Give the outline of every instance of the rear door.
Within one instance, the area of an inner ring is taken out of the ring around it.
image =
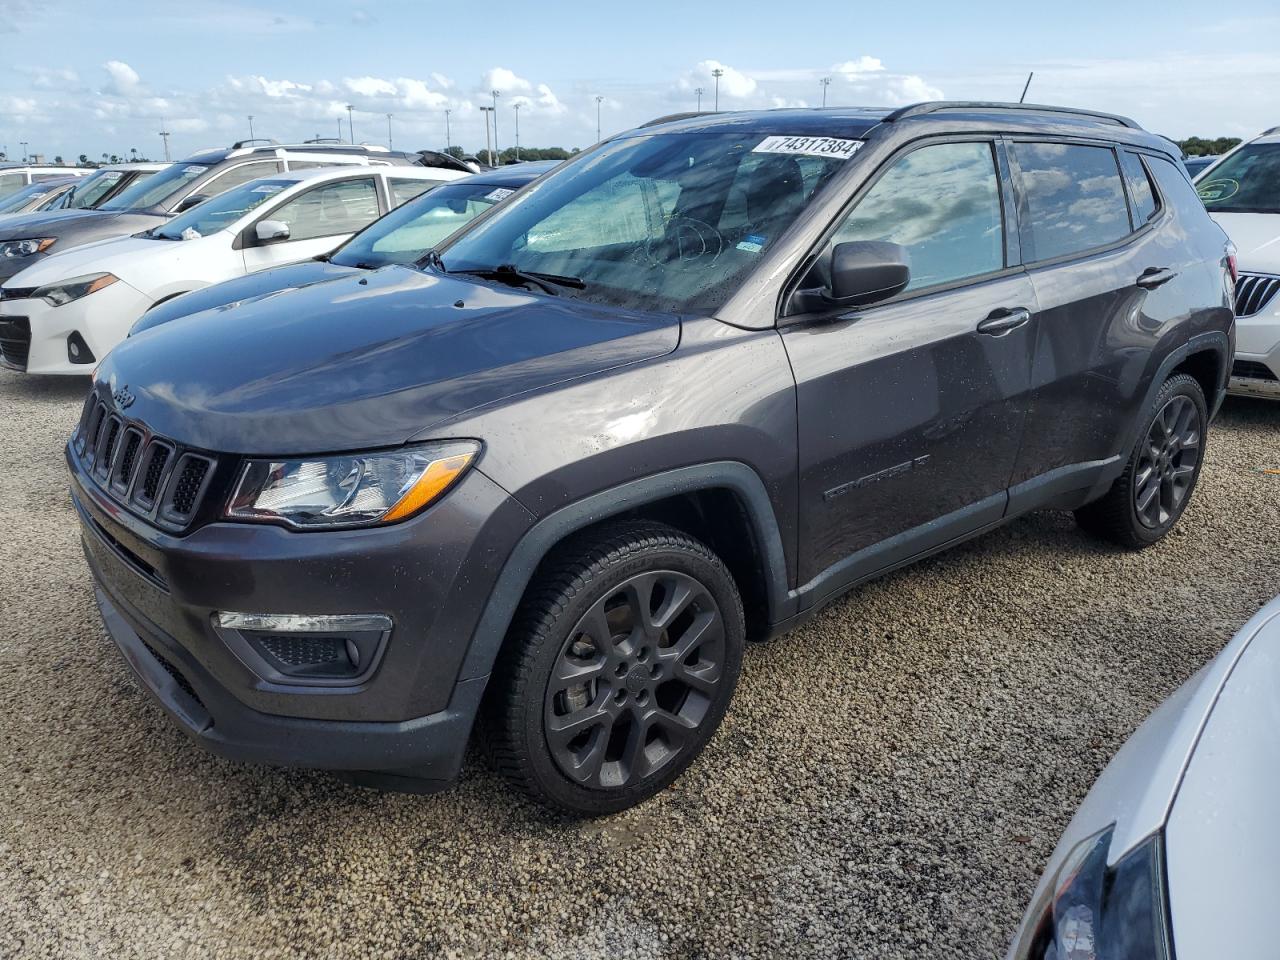
[[[780,328],[797,382],[799,436],[801,581],[812,585],[814,601],[843,584],[1001,519],[1007,502],[1006,490],[1022,434],[1024,401],[1029,379],[1034,292],[1007,240],[1011,209],[996,143],[981,139],[927,143],[891,160],[838,224],[819,263],[837,242],[886,239],[908,248],[913,278],[905,291],[891,300],[834,317],[787,317]]]
[[[243,234],[243,253],[246,272],[252,272],[283,264],[297,262],[330,252],[351,235],[381,215],[374,174],[367,175],[322,183],[297,195],[257,217]],[[265,220],[279,221],[287,225],[289,234],[286,240],[264,243],[256,239],[256,224]]]
[[[1152,350],[1182,309],[1171,294],[1178,271],[1175,254],[1159,227],[1167,215],[1139,157],[1108,144],[1075,140],[1018,139],[1008,145],[1018,195],[1021,248],[1040,308],[1035,323],[1035,352],[1025,436],[1012,479],[1014,510],[1051,492],[1066,494],[1089,486],[1121,456],[1138,406],[1143,400]]]

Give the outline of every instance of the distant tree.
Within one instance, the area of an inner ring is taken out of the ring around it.
[[[88,156],[82,152],[78,157],[78,161],[80,165],[87,165],[89,162]]]
[[[62,155],[55,155],[54,160],[55,164],[62,165],[64,161]]]
[[[1178,142],[1185,155],[1190,156],[1217,156],[1230,150],[1241,143],[1241,138],[1230,137],[1204,138],[1194,136]]]
[[[467,155],[465,150],[460,146],[454,145],[446,148],[443,152],[458,159],[461,159]]]

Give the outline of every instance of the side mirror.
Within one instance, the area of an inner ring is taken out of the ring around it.
[[[175,214],[179,214],[188,210],[211,198],[207,195],[199,194],[193,194],[183,199],[174,210]]]
[[[877,241],[855,241],[836,244],[832,252],[830,280],[827,297],[833,304],[854,306],[871,304],[890,298],[903,290],[910,281],[910,258],[906,248],[896,243]]]
[[[255,235],[259,244],[269,244],[288,240],[290,236],[290,227],[286,222],[266,219],[257,223],[255,227]]]

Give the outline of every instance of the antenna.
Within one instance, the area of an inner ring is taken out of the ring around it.
[[[1031,71],[1029,74],[1023,90],[1018,102],[1023,104],[1035,71]]]

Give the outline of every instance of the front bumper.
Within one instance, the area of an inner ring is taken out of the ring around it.
[[[1236,318],[1237,344],[1228,392],[1234,395],[1280,399],[1280,297],[1276,297],[1258,314]]]
[[[0,301],[0,329],[18,330],[19,324],[28,332],[25,356],[15,359],[7,345],[3,345],[3,363],[8,368],[35,374],[89,375],[100,360],[127,335],[132,325],[151,304],[151,299],[122,280],[75,301],[55,307],[41,299],[9,299]],[[87,349],[80,347],[81,355],[73,361],[69,349],[69,341],[74,335]]]

